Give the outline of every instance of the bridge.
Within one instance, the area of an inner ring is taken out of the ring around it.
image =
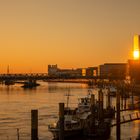
[[[50,79],[86,79],[90,80],[88,79],[95,80],[102,80],[106,79],[115,80],[122,80],[125,78],[123,77],[118,77],[114,76],[110,77],[98,76],[100,75],[96,76],[81,76],[83,75],[79,76],[72,76],[68,75],[60,76],[50,76],[46,73],[21,73],[15,74],[17,73],[13,74],[15,73],[8,73],[6,74],[0,74],[0,79],[1,81],[6,80],[25,80],[30,78],[31,79],[39,80]]]
[[[39,80],[54,80],[54,79],[61,82],[62,80],[63,82],[66,78],[68,81],[68,79],[72,81],[72,80],[74,81],[76,79],[85,79],[89,80],[90,79],[94,80],[99,79],[104,79],[104,77],[96,76],[72,76],[74,77],[70,76],[50,76],[46,73],[27,73],[23,74],[23,73],[21,74],[0,74],[0,81],[11,80],[16,80],[14,81],[19,80],[26,80],[30,79]]]
[[[14,81],[19,80],[26,80],[30,79],[39,80],[47,79],[48,78],[48,74],[46,73],[26,73],[24,74],[0,74],[0,79],[1,81],[10,80],[16,80]]]
[[[122,124],[134,121],[139,120],[140,120],[140,112],[135,112],[137,113],[128,114],[124,116],[124,114],[120,119],[120,124]],[[110,126],[112,127],[117,125],[118,124],[114,123]]]

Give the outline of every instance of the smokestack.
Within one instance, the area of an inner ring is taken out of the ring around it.
[[[133,51],[133,57],[136,61],[137,60],[140,58],[140,35],[135,35],[134,38]]]

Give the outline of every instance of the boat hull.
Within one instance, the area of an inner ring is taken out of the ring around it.
[[[64,137],[66,138],[70,138],[80,136],[82,133],[82,129],[78,129],[76,130],[65,130],[64,133]],[[59,139],[59,130],[58,129],[56,130],[51,130],[51,129],[48,131],[52,132],[54,139]]]

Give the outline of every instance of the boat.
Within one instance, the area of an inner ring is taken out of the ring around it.
[[[96,121],[96,123],[92,129],[88,132],[84,134],[86,137],[91,138],[104,139],[105,140],[109,138],[111,130],[110,126],[111,122],[110,119],[106,119],[102,122]]]
[[[137,102],[129,104],[128,105],[128,109],[132,110],[130,109],[134,110],[133,109],[139,110],[140,108],[140,101],[137,101]]]
[[[72,110],[72,109],[65,108],[64,113],[65,111],[64,120],[64,136],[65,138],[72,137],[76,136],[81,134],[83,129],[82,130],[82,126],[80,120],[76,118],[76,110]],[[51,133],[52,132],[54,139],[58,139],[59,137],[59,121],[56,121],[58,122],[50,125],[48,125],[48,129]]]
[[[21,87],[26,88],[34,88],[40,85],[41,84],[36,83],[36,80],[30,80],[26,82],[23,83],[25,84]]]
[[[108,88],[110,93],[110,97],[111,96],[115,97],[117,92],[117,89],[116,88],[111,86],[111,87]]]
[[[88,90],[88,92],[87,96],[84,97],[77,100],[79,101],[77,109],[77,116],[80,115],[81,115],[79,118],[81,118],[82,114],[83,115],[88,114],[88,117],[91,113],[91,95],[93,94],[91,90]],[[104,117],[105,118],[113,118],[115,114],[115,112],[114,108],[110,106],[111,107],[109,107],[105,109],[103,109]],[[97,100],[96,103],[94,107],[95,109],[96,115],[95,115],[97,118],[97,114],[99,106],[99,102]]]
[[[74,137],[81,135],[83,130],[83,123],[86,118],[87,120],[88,115],[92,113],[89,112],[90,107],[89,109],[89,97],[80,98],[79,101],[77,108],[73,109],[69,108],[68,103],[69,105],[69,99],[70,95],[69,92],[71,91],[68,91],[68,94],[64,95],[67,96],[67,105],[64,109],[64,136],[65,138]],[[54,139],[58,139],[59,137],[59,121],[56,121],[58,122],[50,125],[48,125],[48,129],[53,135]],[[89,114],[87,113],[88,111],[89,113]]]
[[[92,86],[91,87],[94,85],[94,81],[92,80],[90,80],[87,82],[88,86]]]
[[[102,121],[101,122],[98,118],[98,103],[97,105],[94,116],[95,116],[95,123],[93,123],[93,117],[91,111],[91,106],[90,102],[91,98],[91,91],[88,91],[88,95],[85,97],[79,99],[79,104],[78,102],[77,108],[73,109],[73,110],[68,107],[67,106],[64,110],[64,137],[66,138],[83,136],[84,137],[93,137],[91,138],[108,137],[110,134],[110,128],[111,118],[107,117],[104,116],[104,120]],[[56,121],[58,122],[48,126],[48,130],[52,133],[55,139],[58,139],[59,137],[59,121]]]
[[[77,113],[82,114],[80,113],[90,112],[90,107],[91,93],[92,95],[91,90],[88,90],[88,92],[87,96],[83,97],[84,98],[79,98],[78,100]]]
[[[14,85],[16,83],[12,80],[5,80],[4,84],[8,86],[10,85]]]

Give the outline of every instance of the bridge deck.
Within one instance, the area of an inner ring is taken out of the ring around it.
[[[135,112],[137,113],[128,114],[124,116],[121,117],[120,125],[121,124],[122,124],[130,122],[137,120],[140,120],[140,112]],[[114,123],[110,126],[112,127],[117,125],[118,124]]]

